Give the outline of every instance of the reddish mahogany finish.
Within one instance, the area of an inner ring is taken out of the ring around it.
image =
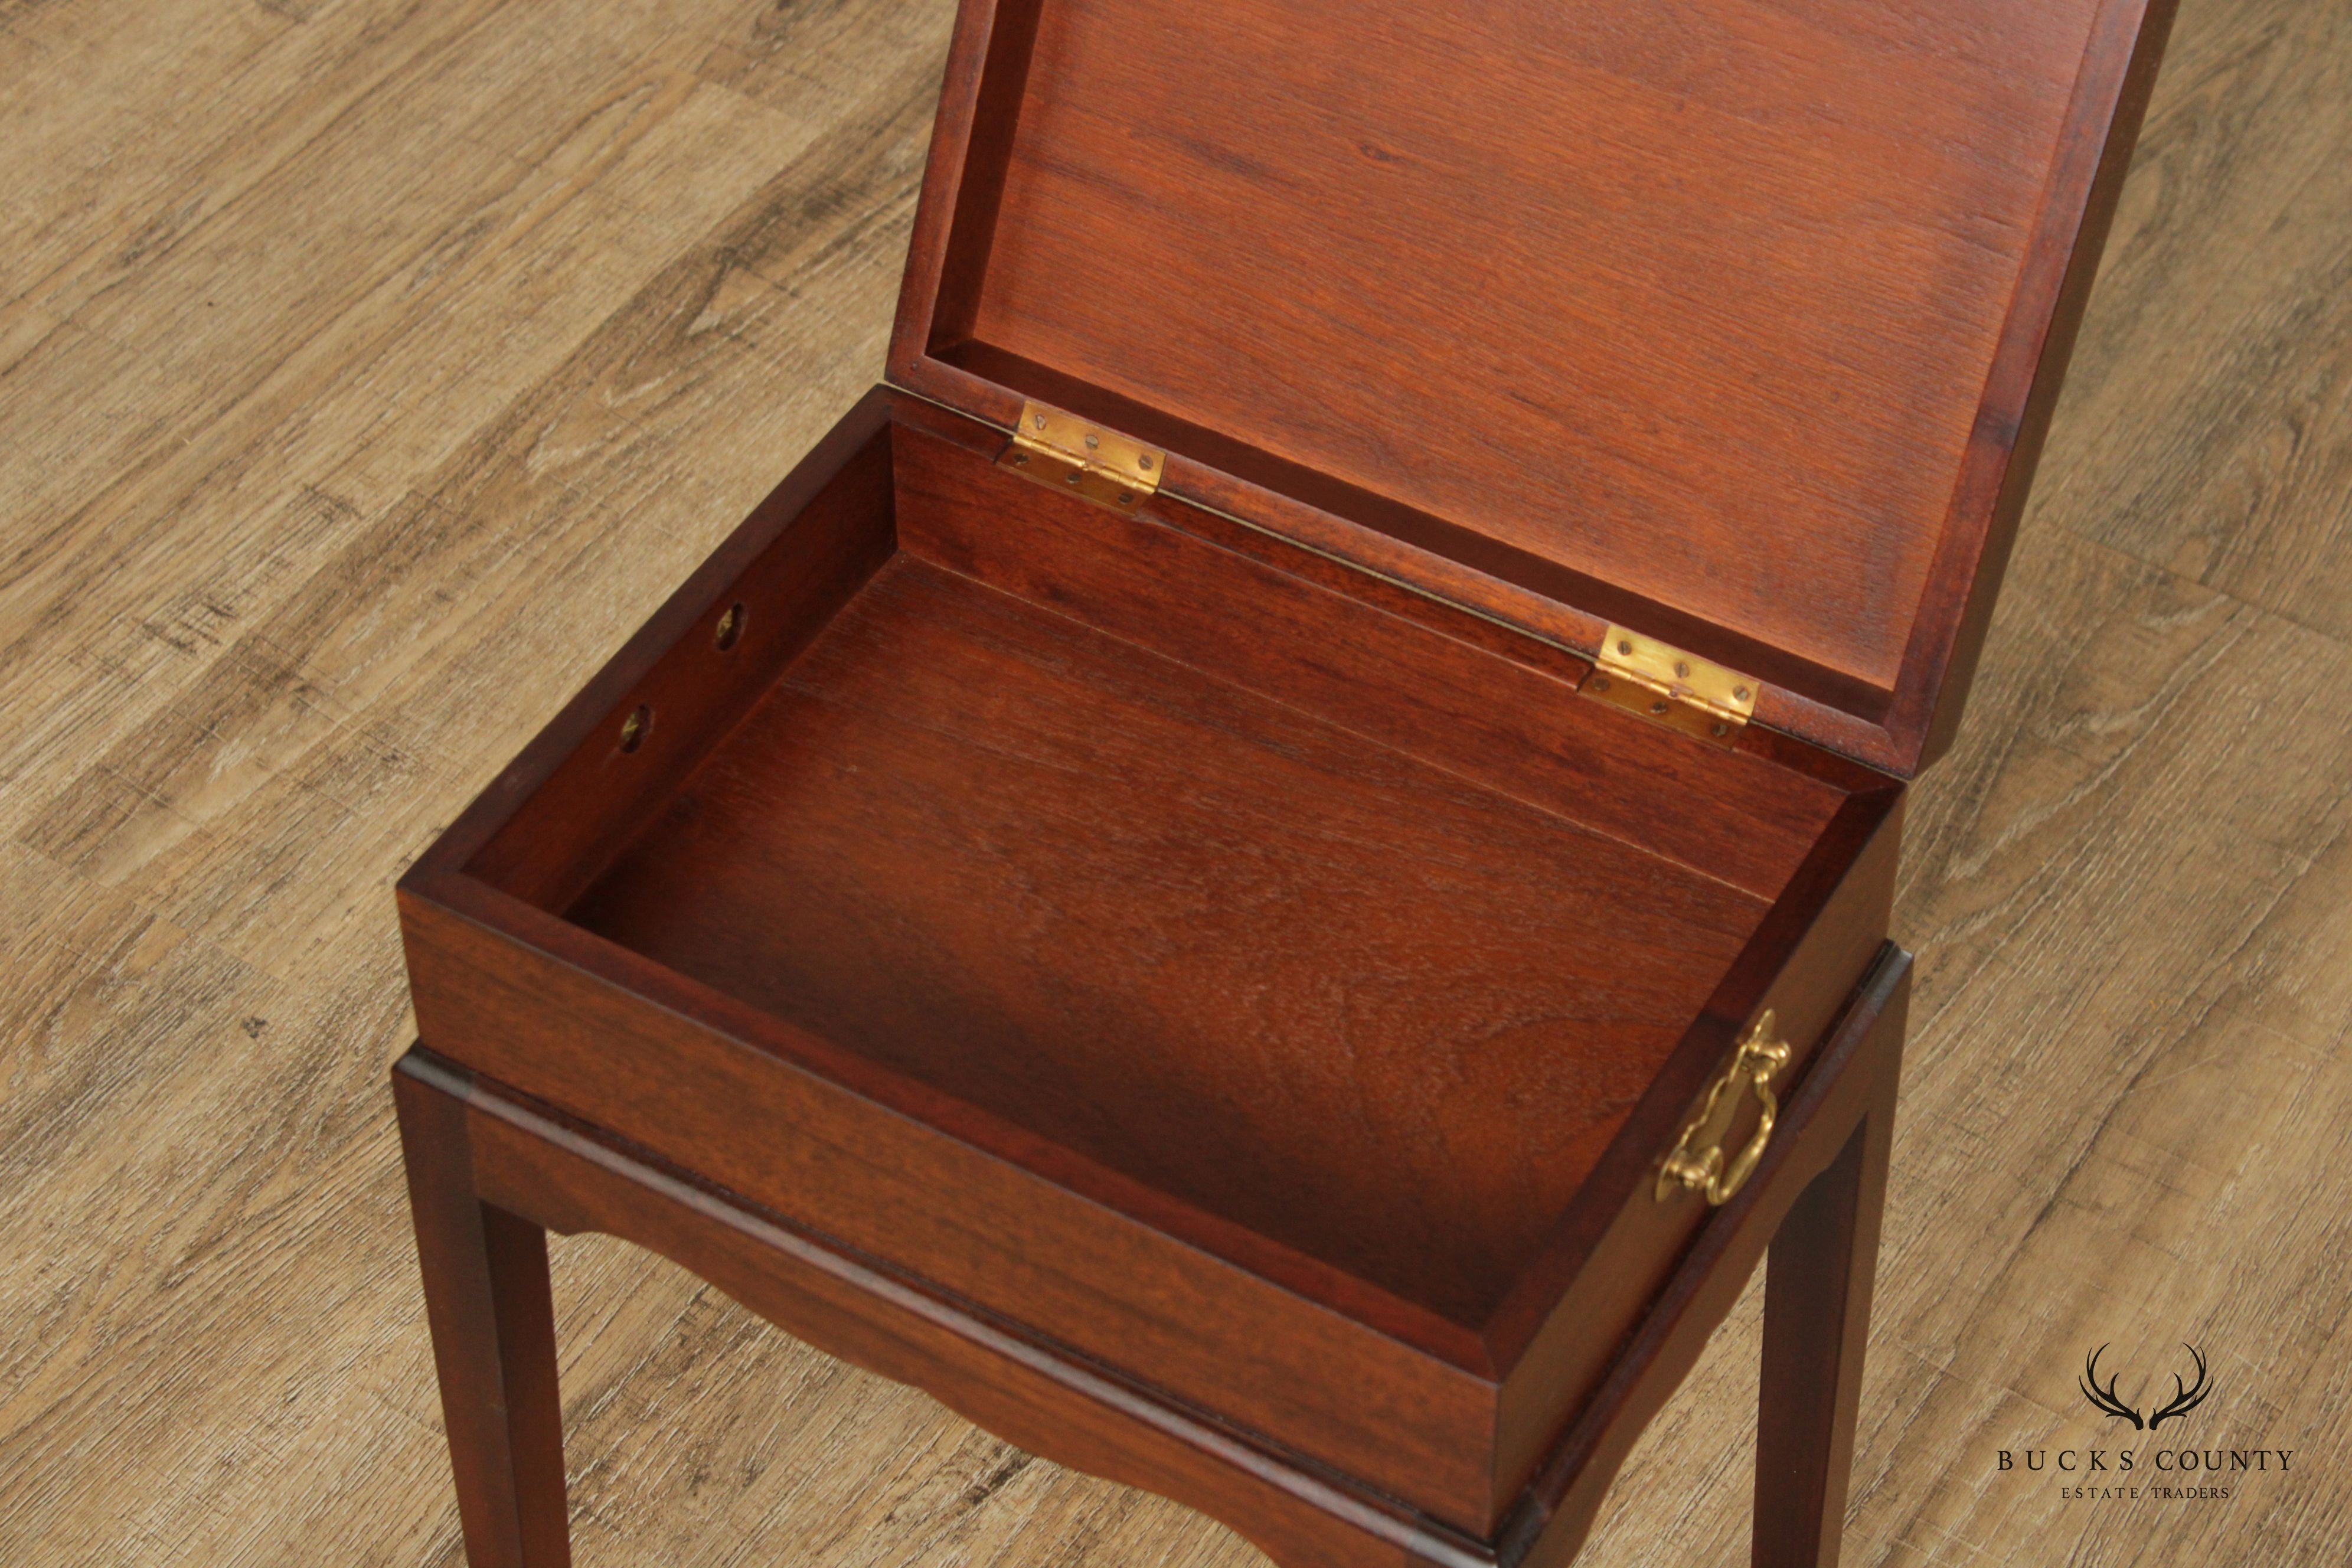
[[[1492,1540],[1479,1540],[1167,1399],[1150,1386],[930,1289],[547,1105],[509,1092],[419,1046],[394,1070],[404,1135],[431,1138],[448,1176],[434,1193],[417,1189],[418,1226],[464,1226],[470,1247],[423,1248],[428,1298],[472,1303],[502,1244],[528,1253],[546,1290],[541,1229],[609,1232],[670,1257],[810,1343],[887,1376],[917,1384],[1005,1438],[1071,1467],[1156,1490],[1227,1521],[1288,1568],[1549,1568],[1572,1559],[1634,1436],[1679,1384],[1772,1243],[1759,1428],[1758,1563],[1834,1566],[1843,1473],[1825,1474],[1824,1458],[1850,1454],[1861,1349],[1852,1317],[1810,1315],[1830,1299],[1867,1309],[1911,963],[1891,945],[1865,979],[1784,1112],[1783,1128],[1748,1188],[1712,1215],[1601,1386]],[[521,1498],[561,1519],[562,1470],[541,1463],[541,1406],[514,1402],[487,1375],[443,1377],[443,1396],[462,1500]],[[503,1362],[551,1394],[556,1364],[546,1337],[511,1331],[486,1309],[434,1327],[442,1353]],[[562,1538],[515,1540],[501,1521],[477,1528],[469,1510],[467,1541],[474,1563],[561,1568]],[[1840,1273],[1795,1279],[1777,1262],[1790,1244]]]
[[[698,581],[403,883],[419,1029],[433,1047],[1000,1314],[1055,1335],[1475,1533],[1493,1529],[1699,1218],[1697,1199],[1650,1195],[1656,1162],[1744,1024],[1769,1005],[1802,1058],[1884,939],[1891,900],[1900,788],[1882,775],[1760,736],[1737,751],[1705,746],[1580,696],[1552,651],[1424,602],[1382,604],[1281,568],[1287,545],[1250,556],[1163,520],[1120,518],[996,467],[985,427],[887,393],[868,403],[721,554],[734,574]]]
[[[1955,5],[1802,0],[1766,6],[1609,0],[1570,6],[1237,0],[1171,10],[1136,0],[977,0],[964,6],[889,368],[905,385],[1003,425],[1035,395],[1170,447],[1171,489],[1585,649],[1613,619],[1763,679],[1766,721],[1906,775],[1948,740],[2168,25],[2172,0],[1970,0]]]
[[[402,1120],[468,1546],[478,1564],[562,1561],[560,1442],[541,1227],[610,1229],[670,1253],[820,1345],[927,1387],[1017,1442],[1211,1509],[1288,1563],[1561,1562],[1626,1452],[1771,1240],[1758,1561],[1832,1562],[1850,1451],[1909,971],[1886,942],[1906,773],[1951,723],[2164,28],[2161,0],[1683,6],[1402,8],[1238,0],[1168,14],[1119,0],[966,0],[908,272],[892,375],[838,426],[402,881],[401,906],[423,1046],[399,1069]],[[1791,1047],[1786,1114],[1750,1184],[1720,1210],[1657,1173],[1738,1039],[1769,1009]],[[1762,677],[1757,723],[1716,747],[1580,695],[1603,617]],[[1024,396],[1040,396],[1169,447],[1162,492],[1126,516],[997,463]]]

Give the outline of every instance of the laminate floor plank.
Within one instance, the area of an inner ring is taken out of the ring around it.
[[[37,8],[0,42],[9,70],[0,88],[0,132],[14,154],[0,168],[0,206],[11,240],[0,260],[0,299],[46,298],[62,313],[84,299],[71,280],[134,260],[142,229],[151,241],[170,233],[171,195],[176,179],[204,169],[216,183],[230,175],[216,164],[224,141],[235,144],[235,163],[267,162],[282,153],[278,138],[225,117],[198,147],[173,134],[173,119],[253,75],[253,65],[305,31],[298,24],[257,5],[226,9],[194,0],[82,0],[71,5]],[[391,50],[355,50],[382,70]]]
[[[875,376],[882,353],[951,10],[947,0],[583,0],[559,8],[438,0],[57,1],[0,12],[0,1562],[45,1564],[455,1564],[461,1561],[383,1069],[410,1038],[389,881]],[[2352,1142],[2352,7],[2338,0],[2187,0],[1960,742],[1914,794],[1896,930],[1922,953],[1846,1552],[1850,1565],[2335,1563],[2352,1541],[2346,1488]],[[603,1238],[554,1245],[577,1561],[597,1564],[1149,1564],[1234,1568],[1264,1561],[1227,1531],[1171,1504],[1032,1461],[917,1395],[810,1352],[674,1267]],[[1742,1559],[1759,1319],[1753,1289],[1613,1491],[1587,1561],[1610,1566]],[[2295,1451],[2292,1470],[2231,1477],[2229,1500],[2079,1500],[2000,1451],[2189,1447]],[[2076,1392],[2083,1355],[2104,1342],[2126,1394],[2168,1392],[2183,1340],[2206,1351],[2214,1393],[2195,1415],[2130,1441]]]
[[[2347,102],[2352,102],[2352,7],[2336,0],[2255,0],[2203,7],[2189,0],[2183,9],[2125,198],[2060,416],[2070,445],[2039,493],[2040,510],[2088,535],[2338,637],[2352,637],[2352,158],[2347,158]]]
[[[149,662],[128,686],[152,712],[144,727],[126,728],[93,766],[125,775],[158,763],[157,727],[175,727],[240,748],[245,737],[215,721],[217,704],[269,696],[350,711],[367,696],[310,658],[309,638],[257,614],[260,580],[277,581],[305,544],[322,552],[353,532],[358,497],[373,498],[457,444],[468,421],[486,421],[518,387],[558,363],[600,311],[614,310],[661,264],[648,250],[644,216],[563,176],[457,224],[474,253],[451,257],[428,289],[406,279],[386,288],[374,310],[354,310],[305,353],[352,379],[338,386],[312,367],[274,389],[280,424],[215,468],[180,475],[194,488],[178,498],[166,530],[132,530],[110,517],[57,579],[64,590],[37,623],[49,642],[149,637],[193,598],[207,625],[163,640],[185,649],[183,673],[225,689],[225,695],[179,688]],[[661,116],[605,162],[607,175],[671,191],[669,220],[702,225],[734,205],[752,172],[699,167],[695,181],[679,177],[680,164],[703,164],[693,143],[723,117],[696,104],[728,94],[680,77],[672,96],[698,124],[681,140]],[[98,575],[152,584],[168,601],[126,619],[121,595],[95,602],[77,589]],[[333,604],[339,586],[314,577],[294,617],[331,625],[352,605]],[[400,549],[362,531],[352,547],[382,569],[399,561]],[[381,528],[405,534],[417,509],[393,506]],[[64,786],[88,811],[108,811],[77,778]],[[325,389],[330,417],[301,397],[304,385]],[[90,752],[40,745],[29,749],[50,762]],[[105,711],[125,717],[121,688],[105,693]],[[375,397],[371,384],[398,388],[399,404]],[[192,752],[174,764],[184,771],[202,760]],[[649,151],[650,170],[628,154]],[[18,802],[34,794],[19,777]],[[303,525],[321,510],[325,528]]]

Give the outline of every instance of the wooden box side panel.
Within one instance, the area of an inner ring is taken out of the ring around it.
[[[893,554],[890,443],[887,427],[871,438],[810,503],[793,515],[778,538],[632,689],[602,730],[574,751],[467,868],[471,873],[530,902],[559,910],[584,888],[668,795],[856,590]]]
[[[402,1070],[430,1074],[438,1088],[469,1100],[468,1132],[477,1184],[485,1199],[560,1232],[603,1231],[673,1259],[818,1350],[928,1393],[988,1431],[1061,1465],[1165,1495],[1226,1521],[1288,1568],[1367,1568],[1375,1563],[1482,1568],[1495,1561],[1484,1545],[1254,1446],[1098,1369],[1071,1361],[1018,1333],[849,1257],[586,1130],[412,1058]]]
[[[593,971],[600,944],[582,935],[568,963],[480,923],[412,888],[404,889],[404,929],[420,1035],[436,1052],[651,1149],[864,1255],[917,1260],[935,1286],[1019,1322],[1046,1324],[1078,1352],[1114,1366],[1143,1368],[1180,1403],[1198,1403],[1467,1529],[1486,1523],[1494,1384],[1235,1268],[692,1017],[688,986],[643,964],[622,984]]]
[[[1530,1334],[1509,1320],[1498,1321],[1488,1343],[1506,1371],[1496,1438],[1497,1507],[1516,1496],[1595,1386],[1680,1255],[1712,1213],[1699,1194],[1680,1189],[1660,1201],[1653,1181],[1664,1144],[1641,1168],[1631,1192],[1578,1272]],[[1834,889],[1746,1017],[1772,1010],[1780,1037],[1794,1047],[1791,1060],[1774,1080],[1784,1104],[1825,1042],[1840,1031],[1842,1015],[1886,943],[1900,846],[1903,810],[1857,800],[1851,814],[1872,818],[1860,849],[1829,837]],[[1727,1150],[1741,1147],[1758,1125],[1756,1107],[1744,1105],[1723,1136]],[[1684,1106],[1674,1125],[1678,1129],[1698,1111],[1696,1101]]]
[[[478,796],[418,862],[412,875],[428,877],[467,871],[529,902],[557,909],[587,883],[767,687],[845,599],[894,551],[889,413],[897,395],[877,386],[847,413]],[[623,725],[640,704],[646,708],[625,752]],[[722,622],[740,604],[731,635],[722,638]]]
[[[1837,1160],[1861,1118],[1892,1114],[1907,1021],[1911,958],[1890,942],[1883,945],[1858,994],[1784,1107],[1785,1136],[1776,1136],[1746,1187],[1706,1218],[1699,1235],[1622,1347],[1601,1384],[1546,1457],[1495,1542],[1497,1558],[1519,1568],[1565,1568],[1577,1556],[1607,1491],[1650,1421],[1687,1377],[1712,1333],[1728,1314],[1790,1209],[1814,1178]],[[1759,1562],[1811,1562],[1811,1552],[1759,1558]]]
[[[1818,777],[1763,752],[1709,748],[1577,695],[1591,665],[1552,646],[1386,584],[1176,502],[1151,515],[1124,516],[1063,495],[992,464],[956,440],[900,429],[895,503],[902,549],[1246,689],[1300,708],[1394,749],[1769,900],[1779,895],[1851,786],[1863,782],[1856,769]]]
[[[1858,1117],[1890,1112],[1901,1052],[1909,958],[1887,943],[1784,1107],[1782,1128],[1746,1190],[1707,1220],[1594,1398],[1498,1524],[1481,1538],[1438,1524],[1335,1476],[1257,1447],[1133,1385],[901,1280],[607,1134],[490,1086],[419,1049],[395,1073],[462,1106],[463,1155],[483,1199],[559,1231],[605,1230],[674,1258],[818,1348],[929,1391],[991,1430],[1060,1463],[1170,1496],[1230,1523],[1289,1568],[1349,1568],[1384,1563],[1410,1568],[1475,1568],[1563,1563],[1574,1555],[1627,1453],[1723,1319],[1794,1200],[1842,1149]]]

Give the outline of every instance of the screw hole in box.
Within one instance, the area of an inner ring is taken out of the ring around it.
[[[624,720],[620,731],[619,748],[624,753],[633,752],[639,749],[650,729],[653,720],[653,710],[649,705],[640,704]]]
[[[739,642],[742,633],[747,614],[745,605],[740,602],[731,605],[720,617],[717,625],[715,640],[717,648],[722,652],[731,650]]]

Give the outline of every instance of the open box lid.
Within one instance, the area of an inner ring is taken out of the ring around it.
[[[1944,747],[1958,713],[2168,21],[2171,0],[965,0],[950,58],[887,374],[897,385],[1009,429],[1032,400],[1162,450],[1158,489],[1597,658],[1604,642],[1721,680],[1717,708],[1752,688],[1753,720],[1906,776]]]

